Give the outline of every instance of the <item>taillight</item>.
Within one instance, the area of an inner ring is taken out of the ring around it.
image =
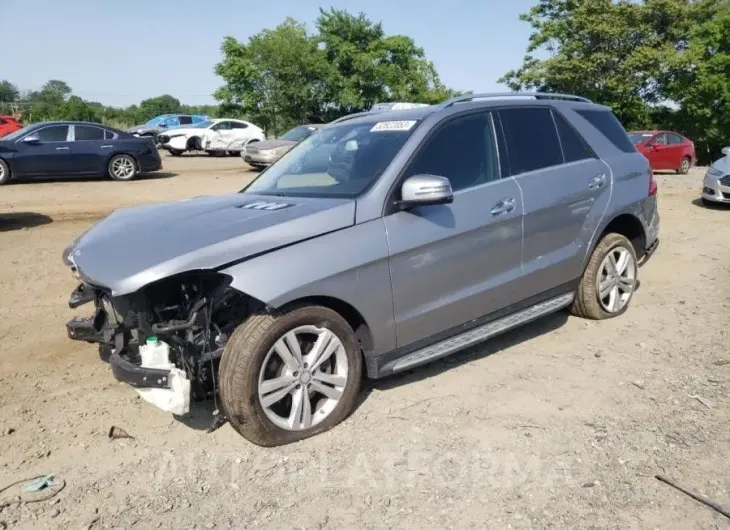
[[[650,178],[648,195],[653,196],[657,194],[658,188],[656,180],[654,179],[654,175],[652,171],[650,169],[649,174]]]

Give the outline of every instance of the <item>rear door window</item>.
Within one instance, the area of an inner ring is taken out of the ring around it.
[[[516,175],[527,172],[563,164],[563,156],[560,143],[550,108],[539,108],[525,107],[521,108],[500,109],[499,114],[506,143],[511,174]]]
[[[614,114],[607,110],[590,110],[583,109],[574,111],[584,118],[607,138],[615,147],[624,152],[628,153],[637,152],[624,128]]]
[[[564,158],[566,163],[574,162],[586,159],[597,158],[596,155],[585,140],[559,112],[553,111],[553,115],[560,139]]]
[[[103,140],[105,136],[105,132],[103,129],[96,127],[75,125],[75,141],[82,141]]]
[[[188,125],[193,123],[193,121],[191,116],[179,116],[179,124],[182,125]]]

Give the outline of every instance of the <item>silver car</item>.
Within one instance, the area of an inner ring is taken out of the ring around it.
[[[576,96],[511,93],[461,96],[438,105],[406,110],[371,111],[343,118],[305,139],[238,193],[120,209],[88,230],[67,247],[63,259],[80,281],[68,305],[92,304],[92,316],[67,323],[69,338],[100,343],[116,378],[135,387],[146,401],[176,414],[186,414],[192,401],[218,395],[223,409],[214,417],[229,421],[235,430],[257,445],[272,446],[298,441],[333,427],[353,412],[363,376],[376,379],[412,369],[564,308],[590,320],[613,318],[625,313],[639,284],[639,267],[658,245],[657,186],[646,158],[637,151],[611,110]]]
[[[251,166],[258,169],[271,165],[299,142],[305,139],[322,127],[322,125],[312,124],[308,124],[295,127],[277,139],[260,141],[250,143],[241,153],[242,158]]]
[[[702,200],[705,204],[710,204],[723,203],[730,204],[730,147],[726,147],[722,149],[723,157],[712,164],[705,174],[703,183]]]

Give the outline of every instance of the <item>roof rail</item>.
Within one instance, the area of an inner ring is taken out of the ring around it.
[[[533,92],[504,92],[502,93],[488,93],[470,94],[454,97],[440,104],[439,108],[445,108],[457,103],[471,101],[476,99],[491,98],[526,97],[533,97],[536,99],[558,99],[589,103],[593,103],[589,99],[579,96],[555,93]]]
[[[357,113],[346,115],[336,119],[328,123],[328,125],[334,124],[364,116],[376,114],[383,112],[383,110],[368,110],[370,111],[365,111]]]

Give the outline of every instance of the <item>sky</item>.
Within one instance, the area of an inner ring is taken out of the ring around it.
[[[273,28],[288,16],[305,23],[312,33],[320,7],[345,9],[354,14],[364,12],[372,21],[381,21],[386,34],[402,34],[412,37],[435,65],[444,83],[453,89],[486,92],[506,90],[496,81],[506,72],[521,65],[531,28],[517,18],[534,4],[537,0],[435,0],[431,3],[420,0],[330,0],[324,3],[320,0],[207,0],[19,0],[0,0],[3,51],[0,55],[0,79],[7,79],[23,90],[38,89],[48,79],[62,79],[82,98],[116,106],[126,106],[157,95],[170,94],[189,105],[213,104],[212,92],[223,82],[212,70],[221,57],[220,46],[225,35],[244,41],[262,29]]]

